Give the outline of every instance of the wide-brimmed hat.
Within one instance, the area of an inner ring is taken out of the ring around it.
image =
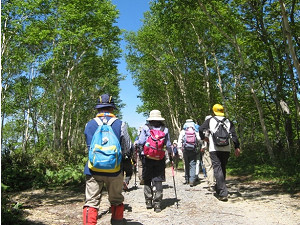
[[[193,122],[193,119],[187,119],[186,122],[187,123]]]
[[[165,119],[161,116],[161,112],[158,110],[152,110],[150,113],[150,115],[148,119],[146,120],[149,121],[164,121]]]
[[[175,141],[174,139],[173,144],[177,144],[178,143],[176,139]]]
[[[96,103],[95,109],[103,108],[112,107],[116,109],[115,102],[114,104],[114,99],[112,98],[113,97],[107,94],[104,94],[100,96],[99,97],[97,101],[97,105]]]
[[[219,104],[215,104],[213,107],[213,111],[216,116],[224,116],[224,110],[223,106]]]

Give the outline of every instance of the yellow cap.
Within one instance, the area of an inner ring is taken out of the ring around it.
[[[213,111],[216,116],[224,116],[224,110],[223,106],[219,104],[215,104],[213,107]]]

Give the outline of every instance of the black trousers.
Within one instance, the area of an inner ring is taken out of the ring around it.
[[[165,159],[161,160],[154,160],[146,158],[144,158],[143,167],[144,190],[145,201],[146,200],[152,200],[154,205],[160,207],[161,202],[163,197],[163,187],[162,182],[165,181]],[[154,191],[153,187],[155,187]]]
[[[210,157],[212,162],[214,173],[214,174],[216,181],[216,191],[219,196],[228,196],[228,191],[225,180],[226,178],[226,167],[230,154],[230,152],[214,151],[215,152],[210,152]]]

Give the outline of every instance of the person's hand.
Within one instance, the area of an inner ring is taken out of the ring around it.
[[[203,153],[205,152],[205,148],[201,148],[200,150],[202,154]]]
[[[236,148],[235,151],[235,156],[238,157],[240,156],[240,152],[241,152],[240,148]]]

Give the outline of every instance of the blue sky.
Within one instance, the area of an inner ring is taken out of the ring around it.
[[[137,106],[142,104],[140,100],[136,97],[140,94],[137,89],[138,88],[133,85],[133,81],[130,74],[126,69],[126,62],[123,55],[118,66],[119,73],[126,76],[125,80],[120,82],[120,89],[121,87],[120,97],[123,103],[127,104],[121,111],[123,116],[122,120],[128,123],[130,127],[135,127],[137,128],[142,125],[146,123],[146,118],[142,114],[138,114],[136,111]],[[120,29],[124,29],[128,31],[137,31],[142,25],[143,16],[144,12],[149,11],[149,4],[150,0],[112,0],[112,3],[116,6],[119,11],[119,18],[117,22],[117,27],[118,25]],[[125,54],[125,41],[121,41],[121,47]]]

